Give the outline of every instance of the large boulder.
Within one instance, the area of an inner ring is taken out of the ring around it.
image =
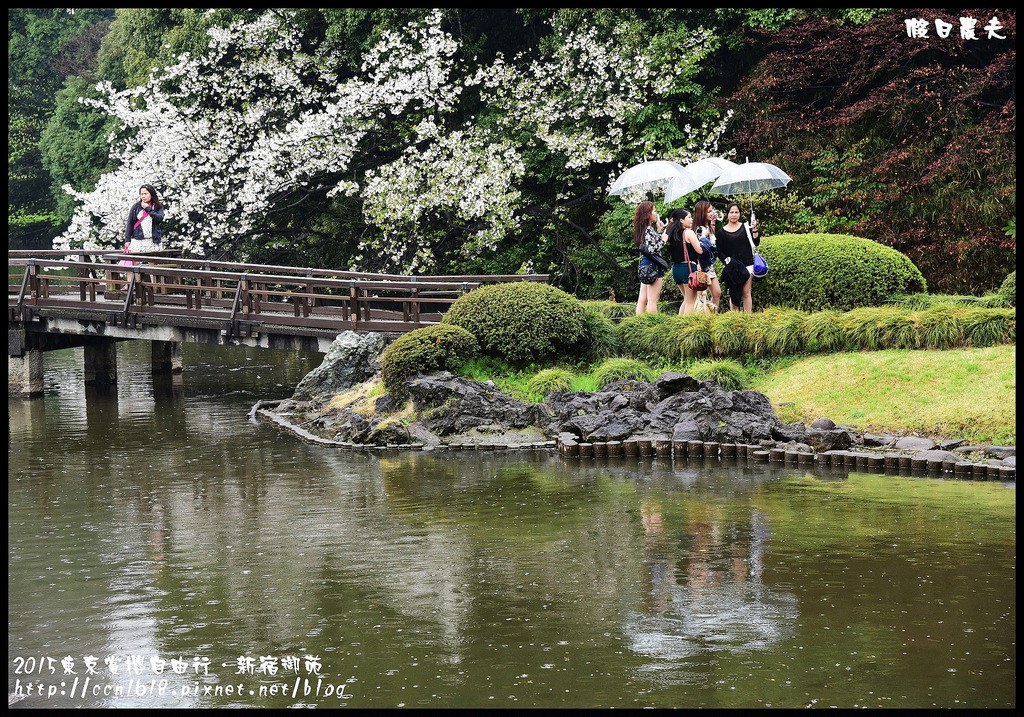
[[[291,398],[298,401],[309,401],[326,400],[337,394],[369,379],[380,370],[380,355],[392,340],[389,336],[379,333],[361,333],[347,331],[338,335],[328,350],[321,365],[309,373],[300,381]]]
[[[547,423],[548,409],[542,404],[525,404],[500,391],[493,383],[472,381],[443,371],[432,374],[417,376],[408,382],[408,392],[420,423],[427,429],[440,436],[457,434],[485,426],[502,426],[513,430]]]

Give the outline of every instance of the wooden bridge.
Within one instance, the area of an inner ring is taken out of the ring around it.
[[[444,311],[459,297],[485,283],[520,281],[547,281],[548,275],[405,276],[187,259],[165,252],[141,255],[102,251],[9,251],[9,393],[33,394],[42,392],[42,351],[77,346],[86,346],[86,382],[103,383],[116,382],[113,341],[132,339],[153,340],[153,370],[180,370],[181,342],[191,342],[325,352],[338,334],[347,330],[396,334],[438,323]]]

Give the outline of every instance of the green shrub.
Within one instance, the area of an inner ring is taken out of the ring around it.
[[[931,349],[949,349],[963,345],[965,338],[965,317],[969,312],[964,309],[952,306],[941,306],[919,312],[918,316],[920,323],[920,347]]]
[[[642,361],[636,359],[622,358],[612,358],[606,360],[596,367],[592,373],[597,385],[602,387],[617,380],[633,380],[650,381],[653,377],[653,370],[649,365]]]
[[[970,312],[965,316],[964,327],[965,338],[975,347],[983,347],[1014,340],[1012,336],[1011,325],[1015,317],[1015,309],[988,309]]]
[[[666,358],[673,360],[710,355],[713,348],[712,326],[715,321],[716,317],[710,317],[691,315],[680,318],[672,329],[673,344],[675,349],[678,353],[678,357],[674,355]]]
[[[748,375],[741,364],[733,360],[706,360],[696,362],[686,370],[689,375],[700,380],[715,382],[725,391],[741,390],[746,388],[748,383]]]
[[[759,248],[770,267],[769,277],[753,284],[753,301],[757,307],[777,306],[810,311],[829,309],[844,311],[859,307],[880,305],[894,295],[924,292],[926,288],[923,276],[908,258],[895,250],[869,240],[846,235],[818,234],[786,234],[763,239]]]
[[[418,373],[439,370],[456,370],[479,352],[479,344],[471,333],[460,327],[441,324],[415,330],[400,337],[390,344],[382,354],[382,379],[385,387],[393,396],[402,397],[405,392],[404,380]]]
[[[1009,307],[1015,307],[1015,270],[1008,275],[999,288],[996,293],[1005,301],[1005,305]]]
[[[602,359],[616,355],[619,350],[619,343],[615,330],[615,324],[601,308],[594,305],[601,302],[582,302],[584,313],[584,328],[580,346],[576,349],[575,353],[586,358],[595,359]]]
[[[531,378],[527,384],[527,390],[531,393],[546,396],[550,393],[570,390],[573,373],[567,370],[558,368],[550,368],[541,371]]]
[[[814,352],[828,353],[842,350],[846,342],[846,335],[841,322],[841,315],[834,311],[827,310],[809,314],[806,318],[803,325],[804,336],[803,341],[807,351]]]
[[[585,343],[584,338],[586,314],[580,301],[566,292],[546,284],[525,281],[481,287],[459,298],[442,318],[442,325],[460,326],[475,336],[484,354],[503,358],[514,363],[545,360],[578,353]]]
[[[672,319],[672,315],[661,313],[650,313],[627,317],[615,326],[615,336],[622,351],[634,357],[645,357],[658,355],[656,340],[659,330],[663,327]]]

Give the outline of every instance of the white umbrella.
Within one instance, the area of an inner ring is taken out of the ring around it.
[[[694,162],[684,167],[692,181],[680,178],[672,180],[666,189],[665,198],[666,203],[673,201],[716,179],[726,170],[738,166],[729,160],[716,157],[709,157]]]
[[[753,163],[747,162],[743,164],[738,164],[722,173],[710,189],[711,193],[722,195],[731,195],[745,193],[749,194],[785,187],[791,180],[790,176],[773,164],[757,162]]]
[[[625,170],[615,181],[609,191],[609,195],[627,195],[644,194],[648,192],[663,189],[674,179],[688,179],[689,175],[683,166],[675,162],[664,160],[654,160],[641,163]]]

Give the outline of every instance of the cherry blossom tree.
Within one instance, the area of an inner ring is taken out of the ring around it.
[[[292,11],[276,10],[209,31],[209,49],[201,55],[182,54],[174,65],[154,69],[146,85],[119,91],[105,82],[97,86],[101,99],[82,99],[119,120],[120,129],[108,138],[117,169],[102,176],[90,192],[64,187],[79,203],[68,230],[53,241],[56,249],[118,247],[128,209],[143,183],[161,187],[167,204],[167,242],[197,256],[226,255],[244,260],[243,240],[255,237],[266,243],[285,240],[268,231],[270,219],[298,205],[317,206],[344,198],[360,207],[366,230],[354,241],[352,268],[378,267],[410,272],[431,270],[444,239],[456,234],[462,254],[469,258],[494,249],[499,239],[521,232],[530,207],[542,203],[553,217],[583,194],[605,191],[623,166],[659,156],[686,162],[716,152],[725,121],[683,127],[684,142],[667,142],[643,131],[652,107],[666,123],[686,108],[669,106],[707,51],[707,36],[694,31],[670,53],[656,52],[644,36],[628,26],[602,36],[593,28],[552,26],[551,51],[480,63],[463,56],[463,46],[444,28],[441,10],[427,12],[421,21],[384,34],[353,76],[332,53],[310,41]]]

